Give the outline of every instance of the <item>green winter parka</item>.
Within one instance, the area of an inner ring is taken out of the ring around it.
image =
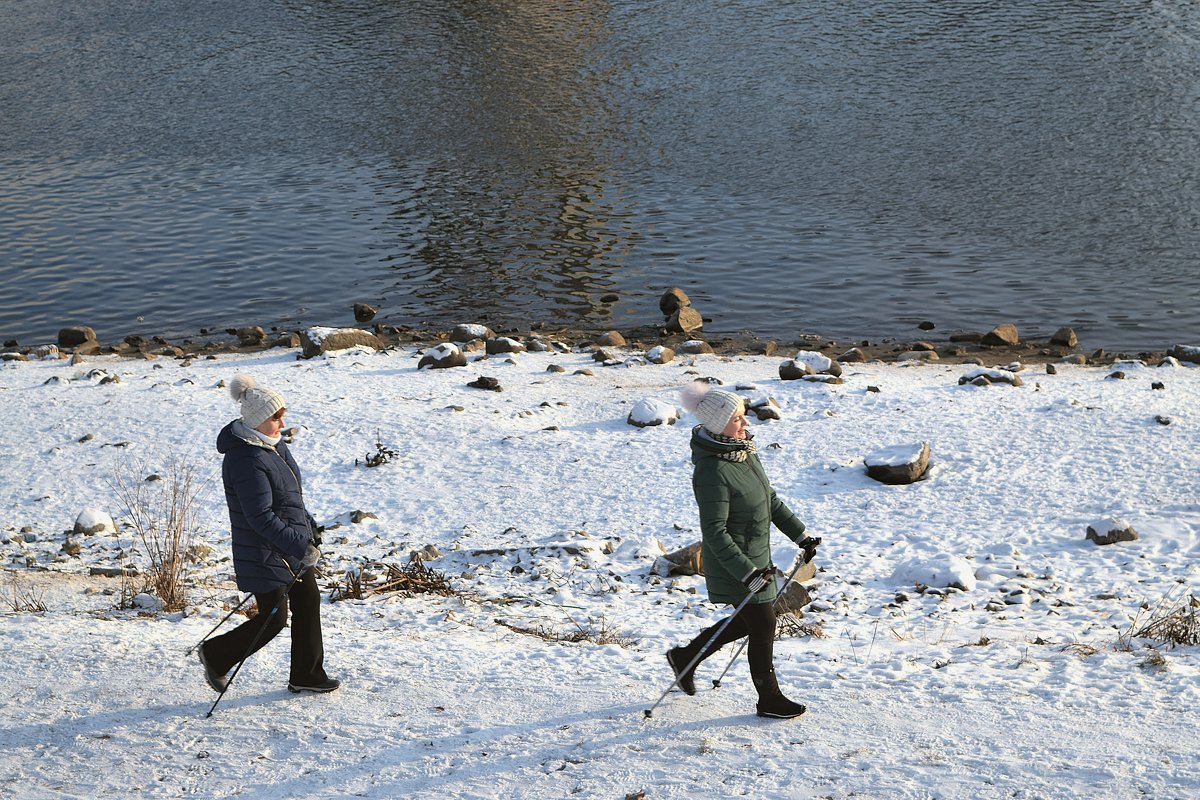
[[[738,605],[749,593],[741,580],[752,571],[771,564],[770,527],[772,522],[795,543],[805,534],[805,525],[777,496],[770,484],[757,453],[750,453],[744,461],[731,461],[719,455],[746,449],[746,443],[727,444],[714,440],[701,425],[692,430],[693,490],[698,506],[702,535],[702,561],[710,602]],[[752,603],[772,602],[777,597],[777,587],[773,580],[753,597]]]

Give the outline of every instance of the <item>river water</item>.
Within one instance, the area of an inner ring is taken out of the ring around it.
[[[658,323],[657,297],[669,286],[683,286],[707,318],[709,335],[750,331],[769,337],[912,338],[1015,321],[1027,339],[1071,324],[1087,347],[1153,349],[1200,340],[1200,6],[1190,2],[782,0],[492,0],[294,2],[290,0],[8,0],[0,24],[0,338],[50,342],[63,324],[91,324],[105,342],[131,333],[177,335],[233,325],[352,324],[355,301],[380,306],[379,322],[416,325],[487,322],[498,328],[535,321],[592,328],[627,328]]]

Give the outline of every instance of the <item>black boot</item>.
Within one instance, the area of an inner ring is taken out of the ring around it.
[[[666,652],[667,659],[676,677],[679,686],[687,695],[694,695],[696,691],[694,683],[694,667],[692,671],[683,672],[695,655],[689,652],[689,648],[672,648]]]
[[[803,704],[795,703],[784,696],[779,688],[774,670],[765,673],[752,675],[753,682],[759,696],[757,707],[757,715],[761,717],[788,719],[805,714],[806,708]]]

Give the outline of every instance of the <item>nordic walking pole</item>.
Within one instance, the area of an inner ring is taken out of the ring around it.
[[[679,683],[680,675],[689,673],[703,658],[711,646],[725,629],[758,592],[766,585],[766,579],[760,576],[749,586],[749,592],[730,616],[726,618],[684,670],[677,674],[672,682],[654,704],[651,708],[643,710],[644,716],[647,720],[652,717],[653,712],[666,697]]]
[[[748,638],[742,641],[732,658],[718,678],[713,680],[713,688],[719,688],[722,679],[732,666],[748,644]],[[793,580],[794,576],[803,566],[809,562],[805,561],[797,564],[789,574],[779,591],[775,599],[772,603],[773,606],[777,604],[790,584]]]
[[[188,656],[199,647],[222,625],[248,601],[253,595],[248,593],[245,597],[208,632],[201,640],[191,647],[185,652],[185,656]]]
[[[254,650],[265,633],[273,616],[278,612],[280,606],[289,595],[291,590],[297,582],[305,574],[306,570],[302,570],[294,575],[292,582],[287,587],[275,605],[264,620],[254,640],[236,666],[226,685],[222,690],[207,713],[206,718],[211,717],[215,709],[239,672],[245,661]]]

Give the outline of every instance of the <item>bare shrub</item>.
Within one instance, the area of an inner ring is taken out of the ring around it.
[[[165,469],[160,471],[161,480],[149,481],[142,477],[148,471],[126,461],[117,466],[111,484],[121,502],[127,507],[131,526],[143,544],[150,564],[146,574],[148,584],[168,612],[182,610],[187,604],[184,580],[188,560],[187,556],[198,519],[199,500],[207,486],[207,481],[200,481],[198,468],[184,459],[176,458],[167,462]]]
[[[10,581],[11,594],[8,604],[15,613],[46,613],[47,608],[43,601],[43,593],[34,591],[22,584],[14,574]]]

